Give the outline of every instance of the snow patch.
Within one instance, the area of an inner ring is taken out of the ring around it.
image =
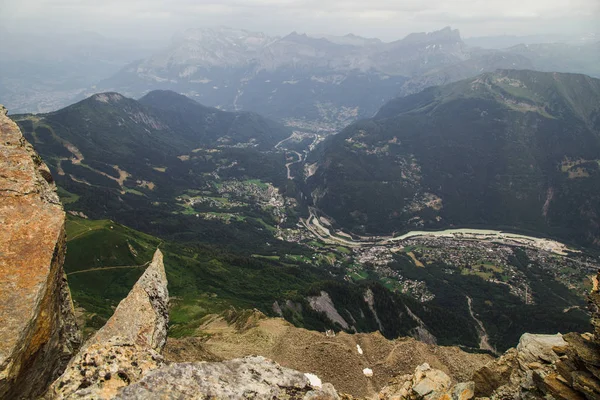
[[[371,377],[373,376],[373,372],[372,369],[368,368],[364,368],[366,369],[363,369],[363,374],[367,377]]]
[[[309,380],[310,385],[315,388],[321,388],[322,386],[322,382],[320,378],[317,375],[309,373],[304,373],[305,377]]]
[[[358,353],[361,355],[363,355],[363,351],[360,345],[358,344],[356,345]]]

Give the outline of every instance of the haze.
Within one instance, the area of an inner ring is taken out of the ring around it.
[[[402,1],[388,0],[359,1],[323,0],[172,0],[106,0],[101,2],[89,0],[0,0],[0,27],[12,33],[71,33],[83,31],[94,31],[105,36],[143,40],[167,41],[175,32],[190,28],[223,25],[275,34],[286,34],[292,31],[331,34],[345,34],[350,33],[387,40],[396,40],[412,32],[435,30],[447,25],[460,29],[463,37],[495,35],[572,35],[597,34],[599,29],[600,2],[593,0],[462,0],[455,1],[431,0],[426,2],[415,0]]]

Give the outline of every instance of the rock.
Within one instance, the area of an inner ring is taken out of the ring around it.
[[[549,364],[558,360],[559,356],[553,351],[553,347],[563,347],[567,345],[561,334],[549,335],[524,333],[521,337],[517,349],[518,356],[517,358],[522,367],[526,367],[528,364],[541,362]]]
[[[574,389],[580,392],[584,395],[586,399],[591,400],[595,400],[600,399],[600,383],[593,375],[586,371],[577,371],[572,374],[573,382],[573,389]]]
[[[565,339],[569,345],[567,352],[572,358],[579,358],[586,364],[597,367],[600,366],[600,345],[593,341],[587,339],[582,335],[573,332],[565,335]]]
[[[454,386],[452,393],[452,400],[471,400],[474,396],[475,389],[475,385],[472,381],[470,382],[459,383]]]
[[[518,399],[525,398],[532,399],[543,398],[583,400],[600,399],[600,312],[599,273],[594,279],[593,289],[588,297],[592,316],[591,321],[594,328],[594,334],[586,333],[570,333],[563,335],[540,335],[524,334],[516,349],[509,350],[504,356],[490,363],[475,373],[476,392],[477,396],[489,396],[493,399]]]
[[[167,287],[167,280],[163,262],[163,253],[157,249],[151,263],[136,283],[126,298],[120,302],[112,317],[106,323],[90,340],[86,345],[93,343],[102,343],[113,337],[118,336],[143,347],[147,347],[160,352],[166,343],[168,319],[168,307],[169,297]]]
[[[474,373],[473,378],[475,385],[475,395],[478,397],[486,397],[491,396],[494,391],[498,388],[509,383],[511,375],[517,366],[517,350],[512,348],[499,358],[490,362],[486,365]]]
[[[52,399],[77,398],[96,399],[109,399],[114,397],[120,388],[138,381],[149,371],[160,367],[163,363],[160,353],[166,341],[168,318],[168,300],[167,281],[161,252],[157,249],[151,263],[125,299],[121,301],[111,318],[83,347],[77,355],[69,364],[63,375],[53,383],[45,398]]]
[[[542,391],[551,395],[554,399],[559,400],[584,400],[584,397],[559,379],[559,376],[555,374],[550,374],[543,379],[543,387]]]
[[[75,322],[74,311],[63,268],[65,252],[65,215],[59,200],[53,180],[47,167],[23,136],[15,123],[6,116],[6,109],[0,105],[0,227],[0,321],[0,398],[35,398],[45,391],[50,383],[59,375],[80,343],[80,336]]]
[[[418,399],[431,400],[471,400],[474,396],[474,382],[459,383],[452,387],[452,379],[442,371],[431,368],[426,362],[416,368],[413,375],[406,375],[394,380],[390,384],[380,391],[378,398],[382,400]]]
[[[203,399],[280,399],[308,399],[331,400],[340,398],[333,387],[329,384],[323,384],[321,388],[311,386],[308,379],[303,373],[285,368],[263,357],[251,357],[253,356],[216,363],[180,363],[162,367],[149,373],[138,382],[123,389],[114,399],[143,400],[152,398],[169,399],[182,399],[186,398]]]
[[[451,379],[443,372],[439,370],[433,369],[426,363],[416,368],[414,380],[413,381],[412,391],[419,395],[427,399],[432,398],[437,398],[437,393],[444,393],[451,387]]]

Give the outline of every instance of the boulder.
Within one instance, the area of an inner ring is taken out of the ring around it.
[[[451,378],[441,370],[431,368],[426,362],[416,368],[413,375],[406,375],[395,379],[387,386],[381,390],[378,396],[379,400],[425,399],[423,400],[471,400],[474,396],[474,382],[467,382],[459,383],[453,386]]]
[[[522,368],[527,368],[530,363],[543,363],[550,364],[558,360],[560,358],[552,348],[564,348],[567,344],[562,335],[558,334],[551,335],[526,333],[521,336],[517,349],[518,360]]]
[[[125,299],[121,301],[114,313],[104,327],[88,340],[60,378],[54,382],[46,395],[47,399],[81,398],[88,399],[109,399],[114,397],[120,388],[138,381],[149,371],[160,367],[163,363],[160,353],[166,341],[168,318],[168,301],[167,280],[164,268],[162,253],[157,249],[151,263]]]
[[[340,398],[331,384],[324,384],[319,387],[311,386],[309,378],[303,373],[282,367],[263,357],[251,356],[222,362],[180,363],[162,367],[149,373],[138,382],[123,389],[114,399],[131,400],[144,400],[152,398],[169,399],[254,399],[258,400],[285,399],[307,399],[332,400]]]
[[[65,214],[59,200],[51,174],[31,145],[25,140],[18,127],[6,114],[6,109],[0,105],[0,227],[0,331],[0,398],[35,398],[46,390],[49,384],[61,373],[81,341],[75,320],[73,307],[63,267],[66,246],[65,231]]]

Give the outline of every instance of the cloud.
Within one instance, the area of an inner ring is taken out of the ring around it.
[[[292,31],[343,34],[351,32],[368,36],[380,36],[389,40],[396,39],[415,31],[431,31],[450,24],[468,36],[508,33],[518,35],[522,34],[588,31],[599,33],[600,19],[600,1],[596,0],[430,0],[368,0],[121,0],[0,0],[0,24],[11,29],[30,29],[47,30],[52,28],[75,31],[79,29],[93,30],[113,36],[126,35],[145,35],[149,38],[169,35],[184,28],[225,25],[279,34]]]

